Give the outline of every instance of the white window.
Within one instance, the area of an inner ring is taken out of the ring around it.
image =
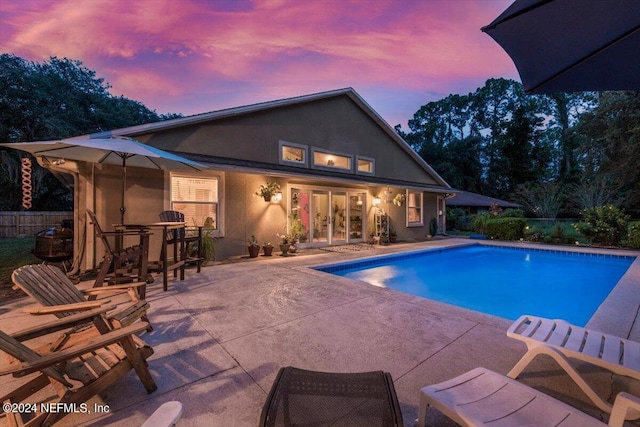
[[[281,164],[288,164],[290,165],[306,167],[308,163],[307,157],[308,155],[308,150],[307,146],[293,143],[285,141],[279,141],[279,149],[280,153],[279,155]]]
[[[423,225],[423,193],[418,191],[413,191],[407,190],[406,205],[407,226],[419,226]]]
[[[363,157],[357,156],[357,172],[358,174],[362,174],[373,175],[374,173],[374,159],[370,158]]]
[[[352,157],[340,154],[329,152],[322,151],[315,149],[313,151],[313,163],[314,167],[334,169],[340,169],[346,171],[352,171]]]
[[[185,221],[188,226],[199,226],[206,225],[219,231],[219,177],[197,177],[171,174],[171,187],[170,202],[171,210],[180,211],[185,215]]]

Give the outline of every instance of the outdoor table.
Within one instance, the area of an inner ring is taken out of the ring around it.
[[[348,426],[352,427],[363,426],[398,427],[403,425],[402,415],[400,410],[391,375],[381,371],[357,373],[330,373],[304,370],[292,367],[285,367],[280,370],[262,410],[260,426],[284,426],[303,425],[326,426]]]
[[[168,291],[168,271],[173,270],[175,278],[179,269],[180,273],[180,280],[184,280],[184,266],[189,260],[185,244],[185,235],[186,223],[182,222],[154,222],[156,223],[134,224],[121,224],[119,227],[126,230],[137,229],[143,229],[147,230],[152,229],[162,229],[162,246],[161,257],[158,268],[163,270],[163,291]],[[174,243],[173,257],[170,264],[168,256],[168,234],[174,230],[182,230],[182,232],[176,234],[180,236],[180,239]],[[198,235],[198,250],[200,254],[202,244],[201,237],[201,229],[199,226]],[[200,264],[198,264],[198,272],[200,272]]]

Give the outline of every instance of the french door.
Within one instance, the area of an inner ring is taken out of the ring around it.
[[[341,244],[362,241],[365,232],[364,227],[364,203],[366,196],[365,192],[341,190],[324,190],[291,188],[291,203],[290,212],[291,230],[299,236],[299,243],[304,244],[308,243],[320,246],[330,244]]]

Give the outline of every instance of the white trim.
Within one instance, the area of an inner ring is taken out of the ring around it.
[[[424,191],[414,191],[407,189],[406,192],[406,207],[405,211],[406,217],[406,227],[419,227],[424,226]],[[409,208],[419,208],[420,217],[420,221],[409,221]],[[419,195],[420,200],[419,202],[420,206],[410,206],[410,194],[414,194]]]
[[[212,171],[186,172],[183,171],[179,172],[168,172],[169,178],[165,187],[168,196],[165,199],[165,209],[171,209],[172,207],[171,189],[172,183],[172,177],[200,178],[209,179],[216,178],[218,187],[217,189],[218,195],[217,209],[216,213],[217,229],[211,231],[211,235],[214,237],[224,237],[225,233],[224,229],[225,225],[225,190],[225,173],[218,171]],[[193,224],[187,224],[188,226]]]
[[[307,145],[290,142],[289,141],[279,140],[278,147],[278,152],[279,164],[295,166],[295,167],[308,168],[309,162],[309,149]],[[283,158],[283,147],[288,147],[301,149],[303,152],[303,161],[299,161],[289,160]]]
[[[356,154],[355,167],[354,165],[355,172],[357,175],[361,175],[374,176],[375,174],[375,160],[374,158],[357,155]],[[365,161],[367,161],[371,163],[371,171],[363,171],[359,170],[359,162],[360,160]]]
[[[310,161],[310,165],[312,169],[319,169],[335,171],[341,171],[350,173],[354,173],[354,157],[352,154],[334,151],[319,147],[313,147],[312,145],[311,150]],[[348,159],[349,163],[349,167],[347,168],[335,166],[318,164],[315,163],[315,157],[316,153],[320,153],[325,154],[329,156],[333,156],[340,157]]]
[[[345,231],[345,240],[341,239],[338,242],[360,243],[366,240],[368,224],[367,219],[368,205],[367,201],[369,197],[368,189],[359,187],[340,187],[318,186],[303,184],[289,183],[286,185],[287,199],[287,230],[290,230],[291,224],[291,205],[292,199],[291,194],[294,189],[309,193],[310,197],[310,207],[309,214],[310,216],[314,208],[312,195],[321,193],[326,194],[330,202],[335,193],[342,194],[346,197],[346,204],[345,209],[347,221]],[[352,238],[349,231],[350,219],[349,220],[350,212],[349,197],[359,195],[363,194],[363,200],[361,217],[362,227],[362,236],[358,238]],[[320,247],[330,245],[336,243],[330,234],[332,231],[330,224],[327,229],[328,234],[327,241],[315,242],[312,235],[313,229],[308,230],[310,239],[305,243],[303,247]],[[309,221],[312,222],[311,216]]]

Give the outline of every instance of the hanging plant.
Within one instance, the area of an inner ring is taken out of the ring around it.
[[[260,185],[259,190],[255,194],[264,198],[265,201],[267,202],[271,201],[271,197],[276,193],[280,191],[280,185],[276,182],[269,182],[265,185]]]
[[[403,193],[399,193],[394,197],[393,202],[393,204],[397,206],[402,206],[404,203],[406,199],[406,195]]]

